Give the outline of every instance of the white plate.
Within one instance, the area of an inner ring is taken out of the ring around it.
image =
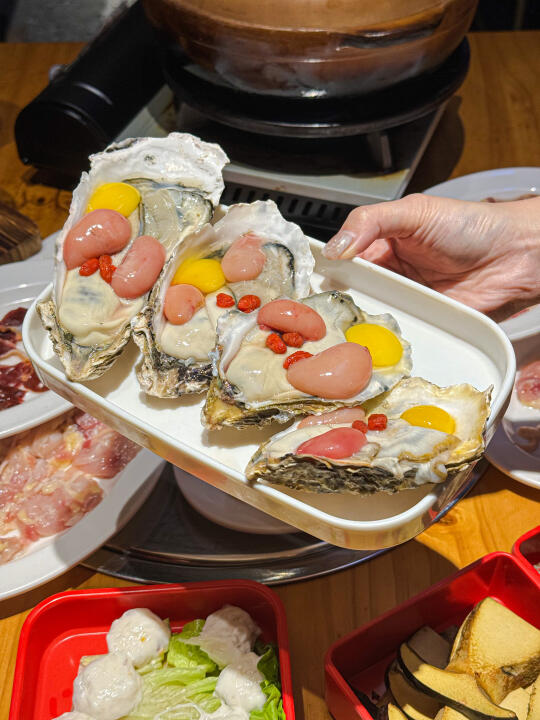
[[[424,194],[473,201],[481,201],[488,197],[493,197],[499,200],[511,200],[528,193],[535,193],[540,195],[540,167],[516,167],[496,169],[480,172],[456,178],[434,186],[426,190]],[[540,333],[540,304],[531,307],[504,321],[499,324],[511,340],[519,340]]]
[[[278,426],[240,431],[233,429],[209,432],[200,425],[201,396],[189,396],[175,400],[149,398],[140,392],[134,369],[138,350],[130,343],[120,361],[100,379],[85,383],[75,383],[67,380],[38,318],[34,303],[25,320],[22,336],[26,349],[44,382],[65,397],[130,438],[214,486],[287,523],[334,544],[353,549],[381,549],[406,541],[430,525],[439,512],[463,492],[468,480],[467,473],[462,473],[449,483],[421,487],[390,495],[382,493],[367,497],[344,494],[313,494],[260,483],[248,484],[244,474],[245,466],[260,443],[278,430]],[[404,337],[412,342],[415,374],[441,385],[468,382],[481,389],[494,385],[492,413],[488,423],[488,439],[503,415],[514,382],[515,360],[511,343],[497,325],[480,313],[394,273],[361,260],[329,262],[321,256],[322,242],[311,241],[317,264],[313,280],[314,291],[336,288],[349,291],[357,303],[369,313],[391,312],[400,323]],[[39,299],[50,297],[50,288]]]
[[[175,466],[173,466],[176,483],[189,504],[206,519],[219,525],[236,531],[255,534],[274,535],[295,532],[296,529],[259,510],[233,497]]]
[[[142,505],[154,487],[164,464],[162,459],[143,448],[138,454],[115,479],[106,481],[109,484],[114,483],[112,489],[106,493],[99,505],[84,516],[76,525],[62,533],[36,542],[24,556],[0,566],[0,600],[19,594],[41,585],[65,572],[97,549],[109,538],[121,529]]]
[[[530,486],[540,489],[540,446],[534,453],[530,453],[520,448],[514,441],[514,436],[518,428],[522,425],[533,425],[540,424],[540,410],[524,406],[519,401],[514,387],[508,408],[502,421],[487,449],[486,456],[491,463],[504,473],[516,480]],[[540,359],[540,337],[536,336],[514,343],[518,368],[536,359]]]
[[[51,255],[51,259],[38,259],[34,257],[24,261],[0,266],[0,318],[4,316],[8,311],[21,306],[28,307],[50,282],[52,274],[53,264]],[[71,405],[64,398],[51,391],[29,396],[23,403],[0,411],[0,439],[27,430],[55,417],[68,410]]]

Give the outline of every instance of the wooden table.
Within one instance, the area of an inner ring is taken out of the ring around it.
[[[540,522],[539,493],[511,480],[492,468],[488,471],[470,495],[421,536],[365,564],[324,578],[276,588],[287,609],[297,715],[299,719],[326,720],[329,716],[324,701],[323,660],[326,649],[337,638],[489,552],[497,550],[508,551],[517,537]],[[419,190],[454,176],[497,167],[540,164],[540,73],[540,33],[488,33],[471,35],[472,61],[466,82],[450,104],[410,187]],[[70,61],[81,47],[77,44],[0,44],[0,201],[11,203],[36,221],[44,237],[61,227],[67,212],[71,194],[48,185],[46,176],[20,164],[13,140],[13,124],[18,111],[45,85],[49,66]],[[27,614],[36,603],[53,593],[76,587],[100,587],[128,584],[78,567],[49,584],[17,598],[0,603],[0,720],[7,719],[19,631]]]

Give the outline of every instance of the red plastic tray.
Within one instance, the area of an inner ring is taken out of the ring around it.
[[[29,615],[22,628],[18,650],[9,720],[49,720],[71,709],[72,687],[81,656],[107,653],[106,635],[113,620],[129,608],[146,607],[161,617],[170,619],[172,631],[178,632],[189,621],[206,616],[227,604],[237,605],[249,613],[262,630],[262,640],[275,642],[279,649],[284,711],[288,720],[295,720],[285,611],[279,598],[272,590],[258,583],[245,580],[196,583],[181,585],[160,585],[73,591],[57,594],[40,603]]]
[[[512,551],[515,556],[528,566],[530,566],[537,572],[534,566],[540,564],[540,525],[519,538],[514,545]]]
[[[540,627],[540,575],[512,555],[505,553],[494,553],[485,557],[336,642],[328,651],[325,659],[326,701],[329,709],[336,720],[372,720],[371,715],[355,694],[352,687],[368,695],[372,690],[382,685],[385,671],[402,643],[423,625],[429,625],[438,632],[452,625],[459,625],[475,604],[489,596],[495,598],[536,627]]]

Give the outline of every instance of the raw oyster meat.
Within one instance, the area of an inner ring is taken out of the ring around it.
[[[99,377],[113,364],[131,336],[131,319],[144,305],[147,295],[130,299],[120,298],[98,272],[83,277],[76,267],[68,270],[64,261],[64,243],[71,229],[84,218],[95,191],[109,184],[123,183],[136,189],[140,195],[140,203],[127,217],[132,228],[128,245],[112,257],[112,264],[119,265],[139,235],[151,236],[161,242],[167,257],[185,236],[209,221],[223,189],[222,169],[227,160],[225,153],[217,145],[206,143],[189,134],[171,133],[168,137],[128,139],[90,157],[90,171],[82,174],[80,183],[74,191],[69,216],[56,242],[56,267],[52,299],[39,304],[38,309],[43,325],[49,332],[54,348],[70,380],[83,381]]]
[[[203,424],[210,429],[228,426],[240,428],[267,424],[273,421],[286,422],[296,415],[321,412],[335,408],[357,405],[390,389],[402,378],[409,375],[412,367],[410,344],[403,338],[396,320],[389,314],[369,315],[357,307],[350,296],[340,291],[330,291],[304,298],[301,302],[323,317],[327,333],[320,340],[304,342],[301,349],[314,355],[346,341],[345,332],[358,325],[367,324],[384,328],[392,336],[400,351],[399,361],[388,366],[374,366],[368,384],[358,393],[351,397],[332,399],[312,395],[299,391],[289,383],[283,363],[298,348],[288,347],[286,354],[276,354],[266,346],[269,330],[259,327],[256,312],[249,315],[233,311],[218,321],[216,350],[214,354],[214,374],[202,414]]]
[[[345,428],[351,433],[351,425],[318,424],[290,428],[276,435],[260,447],[249,462],[245,473],[250,481],[263,479],[271,483],[281,484],[293,489],[317,492],[347,492],[366,494],[382,491],[390,493],[428,483],[439,483],[461,471],[480,457],[484,449],[483,433],[489,413],[491,388],[481,392],[467,384],[439,387],[418,377],[402,379],[395,387],[383,396],[370,401],[363,406],[367,413],[384,413],[389,420],[385,430],[366,431],[365,436],[367,441],[351,456],[338,459],[310,454],[308,445],[307,454],[297,454],[302,444],[338,428]],[[442,427],[452,432],[443,432]]]
[[[212,376],[212,364],[209,354],[215,346],[217,320],[231,308],[217,306],[217,294],[226,293],[237,302],[243,296],[254,294],[264,303],[283,294],[296,299],[304,297],[310,292],[310,279],[314,264],[308,239],[297,225],[285,220],[274,203],[269,200],[231,206],[224,217],[214,225],[208,225],[185,239],[170,259],[151,293],[148,304],[133,320],[133,337],[142,352],[142,359],[137,368],[137,375],[142,388],[148,394],[160,397],[173,397],[204,390],[208,387]],[[253,279],[228,283],[205,294],[204,303],[186,323],[173,325],[164,315],[165,296],[178,269],[193,260],[210,259],[220,261],[234,242],[250,234],[262,239],[261,249],[266,257],[261,273]]]

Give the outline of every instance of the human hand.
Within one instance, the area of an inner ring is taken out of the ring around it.
[[[488,312],[507,304],[516,302],[526,305],[540,296],[540,197],[503,203],[471,202],[414,194],[399,200],[356,208],[350,214],[341,229],[322,251],[328,259],[352,259],[355,255],[409,277],[481,311]]]

